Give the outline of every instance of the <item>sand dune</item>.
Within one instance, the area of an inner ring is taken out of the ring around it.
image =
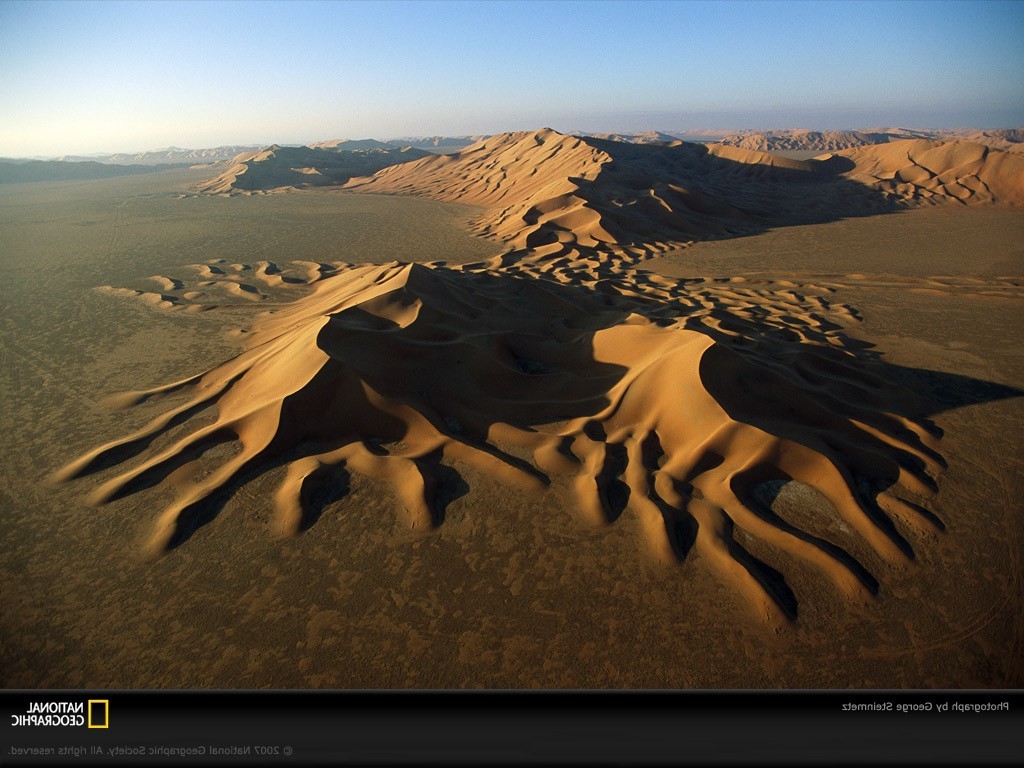
[[[152,281],[157,283],[163,291],[168,291],[180,289],[183,287],[183,282],[178,279],[157,275],[150,278]]]
[[[428,530],[442,522],[450,468],[466,464],[520,489],[539,492],[553,485],[580,521],[608,526],[628,508],[640,520],[645,551],[663,563],[697,557],[746,596],[762,620],[780,627],[797,616],[797,601],[783,576],[741,543],[748,534],[811,564],[850,601],[868,602],[877,590],[877,580],[847,549],[816,532],[796,528],[766,511],[763,498],[788,481],[815,488],[827,501],[829,511],[895,564],[913,557],[906,531],[932,534],[942,526],[924,507],[942,463],[928,422],[912,418],[914,396],[865,371],[863,356],[845,348],[839,324],[853,321],[851,310],[828,303],[828,289],[791,282],[754,287],[741,282],[673,281],[639,272],[589,282],[566,270],[548,269],[543,280],[498,273],[395,263],[349,269],[320,282],[312,295],[253,324],[246,352],[211,370],[153,390],[122,395],[121,407],[174,393],[187,398],[134,434],[89,453],[63,470],[60,479],[86,476],[139,453],[144,459],[93,488],[92,503],[104,503],[164,481],[180,489],[177,500],[162,513],[147,548],[156,555],[180,544],[217,513],[225,495],[284,458],[288,471],[275,496],[277,533],[298,534],[318,517],[322,488],[337,487],[348,471],[390,480],[411,529]],[[169,445],[157,438],[215,404],[219,416]],[[237,445],[232,457],[203,473],[203,453],[225,441]]]
[[[393,145],[373,139],[365,139],[357,140],[340,138],[318,142],[308,145],[311,148],[321,148],[341,151],[364,150],[381,149],[385,150],[394,148]]]
[[[950,134],[934,137],[943,140],[955,140],[972,142],[1011,152],[1024,152],[1024,128],[1015,128],[1013,129],[965,131],[960,134]]]
[[[968,204],[998,202],[1018,206],[1024,205],[1024,158],[1017,154],[1004,152],[973,142],[945,142],[922,140],[908,140],[885,145],[845,151],[836,155],[854,162],[855,168],[845,174],[848,178],[880,190],[902,203],[945,203],[956,202]]]
[[[351,143],[359,146],[349,149],[344,139],[308,147],[281,147],[276,145],[258,152],[244,153],[234,158],[230,167],[219,175],[200,184],[198,190],[205,193],[236,194],[255,193],[291,188],[338,185],[352,177],[369,174],[389,165],[406,162],[426,156],[427,152],[408,147],[394,148],[371,140]]]
[[[98,291],[138,300],[156,309],[194,312],[237,307],[241,304],[266,301],[273,295],[280,299],[282,290],[307,288],[351,265],[344,262],[325,263],[301,260],[282,262],[261,260],[250,264],[238,263],[228,264],[218,258],[206,263],[191,264],[186,267],[191,273],[175,277],[155,275],[147,279],[160,287],[160,293],[123,287],[101,286]],[[298,294],[293,291],[285,300],[293,300]]]
[[[101,163],[129,165],[133,164],[152,165],[162,164],[199,165],[217,163],[229,161],[240,154],[259,151],[261,147],[254,145],[234,145],[211,148],[191,149],[170,147],[137,153],[118,153],[109,155],[88,157],[82,156],[64,156],[56,159],[61,161],[78,162],[88,161]]]
[[[584,133],[578,135],[602,139],[641,144],[656,143],[670,143],[679,140],[679,137],[658,131],[651,130],[626,133]]]
[[[784,575],[756,553],[767,550],[809,564],[849,602],[869,602],[880,586],[866,564],[852,554],[851,535],[890,565],[913,560],[915,547],[944,528],[927,506],[943,464],[926,402],[891,381],[877,355],[843,333],[858,313],[830,299],[834,286],[794,279],[668,279],[635,267],[643,257],[691,239],[728,236],[814,215],[935,202],[1021,202],[1019,158],[978,145],[913,140],[847,151],[817,162],[793,161],[748,149],[681,144],[638,145],[542,131],[494,136],[457,155],[428,157],[351,181],[348,188],[367,192],[412,194],[482,206],[474,231],[509,244],[509,251],[490,262],[449,268],[439,264],[206,263],[192,265],[193,280],[157,277],[164,292],[139,297],[164,308],[210,308],[210,291],[256,301],[305,285],[309,295],[256,318],[245,330],[246,350],[219,366],[152,390],[128,393],[117,402],[126,406],[175,394],[175,404],[136,433],[97,448],[61,470],[59,480],[97,476],[90,500],[99,505],[162,483],[175,487],[177,498],[160,516],[146,549],[154,555],[174,549],[219,513],[225,498],[256,476],[283,464],[286,470],[274,498],[276,533],[290,536],[308,528],[351,471],[390,482],[411,530],[428,530],[442,523],[460,465],[477,470],[520,490],[564,494],[566,508],[588,525],[607,526],[627,512],[638,520],[646,552],[660,563],[696,560],[743,594],[760,619],[778,629],[798,617],[798,602]],[[769,503],[785,487],[819,498],[814,524],[798,526],[778,516]],[[1020,294],[1013,282],[970,287],[1008,299]],[[916,283],[915,290],[954,290],[961,283],[937,279]],[[233,446],[228,458],[205,455],[222,444]]]
[[[1006,151],[1020,152],[1024,147],[1024,129],[1019,128],[996,130],[938,130],[895,128],[874,128],[860,131],[816,131],[806,130],[748,131],[723,137],[717,141],[721,144],[768,152],[801,151],[808,150],[835,151],[911,139],[949,142],[962,141],[980,144]]]
[[[719,140],[719,144],[766,152],[801,150],[811,150],[832,151],[884,143],[905,138],[901,135],[881,132],[840,131],[788,130],[784,131],[750,132],[727,136]]]
[[[769,203],[768,191],[757,181],[774,179],[773,167],[791,169],[810,177],[814,166],[768,155],[736,154],[742,151],[723,148],[711,152],[702,146],[687,144],[641,146],[614,141],[566,136],[550,130],[495,136],[456,155],[428,158],[363,179],[354,179],[346,186],[361,191],[419,195],[485,207],[488,211],[471,225],[478,234],[500,240],[516,248],[536,248],[557,243],[587,248],[638,245],[657,248],[660,242],[681,242],[754,227],[755,209]]]
[[[1019,204],[1024,171],[1016,157],[965,143],[947,145],[909,140],[861,150],[847,150],[822,162],[792,160],[758,151],[721,145],[706,146],[694,144],[638,145],[592,138],[566,136],[550,130],[495,136],[456,155],[432,157],[384,170],[367,179],[352,179],[346,187],[362,191],[420,195],[485,207],[487,211],[471,224],[477,233],[547,257],[581,257],[580,248],[602,251],[602,259],[635,262],[639,257],[690,242],[753,233],[772,226],[820,221],[939,201],[963,203],[996,202]],[[915,186],[887,179],[926,151],[937,181]]]
[[[162,309],[179,309],[184,308],[190,311],[201,311],[203,307],[190,303],[186,307],[180,297],[167,293],[161,293],[135,290],[127,288],[108,286],[99,286],[96,290],[103,293],[137,299],[149,305]]]
[[[76,162],[31,160],[27,161],[0,161],[0,184],[13,183],[57,181],[103,179],[121,176],[153,173],[177,168],[183,166],[171,164],[133,164],[129,165],[111,164],[89,161]]]

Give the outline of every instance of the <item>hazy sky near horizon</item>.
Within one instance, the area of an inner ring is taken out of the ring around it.
[[[677,1],[383,2],[27,2],[8,0],[0,5],[0,157],[145,150],[167,146],[207,147],[228,144],[304,143],[322,139],[492,133],[549,126],[559,130],[613,131],[745,128],[1014,127],[1024,123],[1024,1],[958,2],[895,0],[887,2],[715,2]]]

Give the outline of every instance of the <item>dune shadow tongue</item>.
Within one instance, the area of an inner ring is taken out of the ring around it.
[[[910,396],[868,349],[850,344],[820,317],[824,304],[792,291],[759,296],[705,283],[661,285],[623,271],[610,293],[605,279],[587,284],[551,268],[537,277],[397,264],[352,269],[324,280],[314,294],[255,324],[250,349],[186,384],[193,394],[176,419],[159,418],[140,433],[92,452],[88,462],[116,461],[144,435],[147,441],[191,421],[192,404],[216,404],[219,418],[102,484],[99,503],[163,482],[184,465],[204,468],[162,515],[149,545],[155,555],[180,545],[221,511],[227,498],[253,477],[283,465],[286,475],[274,495],[276,533],[295,536],[313,525],[331,503],[345,496],[353,474],[386,480],[393,487],[409,528],[428,530],[442,523],[448,505],[469,491],[457,467],[464,464],[517,488],[543,490],[555,476],[566,476],[573,514],[597,526],[613,524],[627,509],[637,516],[648,553],[666,563],[680,562],[693,551],[730,580],[768,622],[785,623],[797,617],[796,597],[780,571],[741,544],[740,532],[814,566],[850,600],[871,599],[879,585],[863,565],[814,526],[799,525],[779,514],[762,489],[794,481],[816,489],[831,508],[813,513],[841,520],[886,559],[901,563],[915,554],[894,520],[920,530],[941,530],[941,522],[923,506],[944,463],[937,449],[937,431],[924,419],[935,400]],[[213,437],[234,439],[238,450],[220,462],[202,455]]]
[[[179,419],[158,418],[137,435],[103,446],[87,458],[91,467],[115,462],[145,434],[147,443],[183,422],[188,426],[194,403],[215,403],[219,414],[215,425],[199,428],[101,485],[92,499],[101,504],[176,477],[181,494],[161,518],[149,547],[155,554],[178,546],[221,512],[225,499],[256,475],[285,462],[289,473],[276,498],[279,533],[306,530],[319,515],[325,486],[352,471],[394,482],[412,527],[434,527],[443,519],[445,506],[461,494],[462,481],[441,461],[465,460],[520,486],[544,487],[548,476],[528,460],[501,450],[491,438],[495,429],[530,450],[553,440],[534,431],[536,425],[590,416],[608,405],[605,394],[627,369],[594,359],[592,337],[603,326],[616,324],[627,313],[610,309],[586,290],[553,282],[536,282],[498,275],[451,272],[410,264],[359,269],[326,282],[320,292],[255,326],[250,349],[197,378]],[[207,456],[211,430],[238,444],[234,455],[211,469]],[[201,476],[200,480],[182,483],[181,477]]]
[[[885,377],[884,363],[859,356],[807,345],[794,351],[778,344],[773,351],[762,346],[757,357],[744,355],[721,344],[708,350],[701,362],[701,378],[709,393],[733,420],[756,428],[784,442],[812,452],[838,471],[846,488],[836,489],[836,481],[825,478],[807,462],[784,457],[788,448],[780,448],[775,473],[765,471],[764,466],[751,468],[747,476],[736,479],[747,499],[753,498],[753,483],[772,476],[799,479],[825,492],[833,500],[850,498],[899,551],[912,557],[912,549],[875,501],[878,495],[901,484],[925,496],[937,490],[934,478],[946,464],[937,450],[938,430],[922,417],[928,412],[928,400]],[[799,471],[787,470],[786,464],[799,465]]]

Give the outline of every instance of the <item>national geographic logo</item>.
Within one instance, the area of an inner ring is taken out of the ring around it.
[[[87,727],[91,729],[105,729],[109,728],[109,700],[105,699],[101,700],[96,700],[90,699],[88,702],[88,712]]]
[[[11,715],[11,727],[86,727],[90,729],[109,729],[109,699],[90,699],[86,702],[53,701],[45,702],[30,702],[24,714]]]

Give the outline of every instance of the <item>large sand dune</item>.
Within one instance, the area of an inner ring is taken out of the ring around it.
[[[454,156],[432,157],[384,170],[367,179],[354,179],[346,186],[361,191],[419,195],[485,207],[485,213],[472,224],[475,232],[543,257],[582,257],[581,248],[601,253],[601,263],[616,261],[634,262],[642,256],[695,241],[752,234],[774,226],[822,221],[938,202],[1023,204],[1024,164],[1019,157],[967,142],[947,143],[910,140],[838,153],[821,161],[799,161],[744,148],[690,144],[642,145],[565,135],[545,130],[492,137]]]
[[[171,146],[166,148],[137,153],[120,153],[98,156],[63,156],[55,159],[62,161],[77,162],[89,161],[107,164],[140,164],[145,165],[174,164],[195,165],[219,163],[228,161],[243,153],[258,152],[262,147],[255,145],[232,145],[210,148],[190,149]]]
[[[353,472],[389,481],[411,529],[428,530],[441,524],[462,468],[484,473],[516,489],[564,494],[566,510],[594,526],[610,525],[627,511],[639,520],[647,553],[662,563],[696,558],[741,593],[760,618],[778,629],[797,617],[798,603],[784,573],[753,553],[750,540],[809,565],[851,602],[871,602],[879,580],[853,552],[866,545],[882,563],[905,564],[944,528],[929,506],[943,462],[928,400],[895,383],[877,354],[845,333],[857,311],[830,300],[830,286],[796,280],[672,280],[635,268],[638,259],[690,238],[721,237],[807,216],[806,206],[844,205],[847,211],[919,202],[900,185],[913,184],[956,202],[1018,200],[1013,194],[1014,158],[974,145],[906,142],[854,151],[819,163],[793,161],[743,149],[636,145],[564,136],[547,130],[493,137],[458,155],[425,158],[352,182],[352,189],[426,196],[482,206],[474,230],[507,243],[511,249],[493,261],[454,268],[436,264],[196,264],[191,278],[156,276],[155,306],[216,307],[203,297],[221,288],[241,300],[308,285],[309,295],[261,315],[245,330],[246,350],[221,365],[158,388],[120,396],[121,407],[171,397],[166,411],[133,434],[97,448],[62,469],[59,479],[96,478],[89,499],[98,505],[161,484],[176,490],[146,545],[152,555],[176,548],[219,513],[226,499],[260,474],[286,467],[274,499],[276,533],[290,536],[309,528]],[[814,512],[798,525],[775,514],[770,502],[784,487],[801,489]],[[920,182],[892,180],[910,166],[933,174]],[[953,183],[980,190],[960,197]]]
[[[240,154],[232,160],[230,166],[217,176],[198,185],[199,192],[229,194],[262,192],[282,189],[337,185],[343,183],[352,177],[370,174],[386,166],[423,157],[430,153],[409,147],[399,148],[382,145],[371,140],[348,143],[342,139],[309,147],[283,147],[275,145],[259,151]]]
[[[803,150],[832,151],[883,143],[904,138],[902,135],[882,132],[787,130],[783,131],[749,132],[730,135],[719,140],[719,144],[760,151],[769,152]]]
[[[717,141],[721,144],[768,152],[807,151],[834,151],[911,139],[922,139],[934,141],[963,141],[981,144],[1001,150],[1017,152],[1024,150],[1024,128],[993,130],[964,130],[950,131],[897,128],[876,128],[859,131],[817,131],[802,129],[774,131],[748,131],[723,137]]]
[[[853,163],[855,167],[844,175],[850,179],[871,186],[903,204],[918,204],[958,202],[972,204],[997,202],[1017,206],[1024,206],[1024,156],[993,149],[985,145],[966,141],[944,142],[919,139],[895,142],[890,144],[847,150],[835,156]]]
[[[641,274],[588,284],[553,271],[549,280],[399,263],[352,269],[321,281],[314,294],[255,324],[245,353],[209,371],[154,390],[123,395],[121,406],[183,392],[189,397],[140,431],[88,454],[62,471],[64,480],[89,474],[141,452],[177,424],[216,404],[218,418],[93,488],[91,501],[103,503],[162,481],[179,488],[178,499],[162,514],[148,546],[156,554],[180,544],[217,513],[225,494],[282,461],[288,470],[275,499],[278,533],[297,534],[317,518],[319,492],[351,471],[391,481],[412,529],[429,529],[443,520],[448,467],[466,464],[520,489],[542,491],[553,483],[569,494],[568,508],[593,525],[611,524],[628,506],[641,520],[649,553],[663,562],[685,559],[693,551],[748,597],[762,619],[778,624],[797,617],[797,601],[781,575],[742,547],[736,527],[816,566],[851,601],[870,600],[878,582],[847,550],[816,533],[796,528],[768,512],[762,499],[780,484],[793,480],[822,494],[824,523],[833,515],[894,563],[912,559],[914,549],[901,531],[928,536],[942,526],[924,507],[943,462],[913,396],[866,372],[834,322],[849,311],[791,287],[673,283]],[[210,469],[199,458],[224,442],[236,445],[231,458]]]
[[[671,143],[679,140],[680,136],[665,133],[658,131],[650,130],[627,133],[579,133],[574,135],[585,136],[595,138],[624,142],[641,144],[660,143]]]
[[[550,130],[494,136],[456,155],[429,158],[364,179],[353,179],[347,187],[361,191],[419,195],[485,207],[487,212],[472,225],[477,233],[522,249],[562,244],[566,254],[575,246],[598,249],[631,261],[628,246],[638,247],[637,255],[665,245],[756,230],[760,219],[785,205],[800,183],[817,180],[813,164],[730,148],[709,149],[695,144],[637,145],[601,139],[566,136]],[[797,189],[802,200],[807,198],[806,189]]]
[[[1016,128],[988,131],[976,131],[968,134],[961,139],[1012,152],[1024,152],[1024,128]]]
[[[73,162],[57,160],[49,161],[38,160],[22,161],[8,161],[0,160],[0,184],[13,183],[103,179],[115,177],[153,173],[180,167],[172,164],[133,164],[129,165],[101,163],[93,161]]]

